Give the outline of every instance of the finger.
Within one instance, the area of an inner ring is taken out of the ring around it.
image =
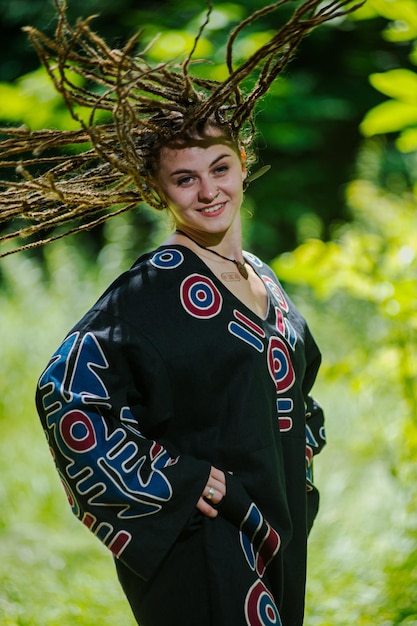
[[[218,482],[225,486],[226,482],[224,472],[212,466],[211,469],[209,478]]]
[[[214,503],[214,504],[218,504],[223,498],[225,494],[225,487],[220,482],[212,480],[208,482],[203,492],[202,496],[207,500]]]
[[[208,484],[205,489],[205,498],[208,500],[212,500],[212,499],[216,494],[217,493],[215,487],[212,485],[208,486]]]
[[[219,481],[210,479],[207,484],[208,488],[213,487],[217,494],[219,494],[222,498],[226,493],[226,485],[223,483]]]
[[[211,490],[213,489],[221,496],[219,497],[224,497],[226,493],[226,482],[224,473],[222,471],[212,467],[206,486],[205,490],[203,494],[210,499],[214,495]]]
[[[211,518],[215,518],[218,514],[218,511],[210,505],[207,501],[202,498],[200,498],[196,506],[198,510],[205,515]]]

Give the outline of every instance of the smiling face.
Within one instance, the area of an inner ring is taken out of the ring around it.
[[[222,235],[235,226],[240,228],[240,216],[239,212],[243,197],[243,181],[246,175],[246,169],[233,145],[223,137],[211,138],[207,140],[200,140],[184,147],[163,147],[160,154],[159,169],[156,178],[156,188],[172,213],[177,228],[203,241],[209,241],[211,236]]]

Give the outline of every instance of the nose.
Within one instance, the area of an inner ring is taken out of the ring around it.
[[[198,193],[198,197],[199,201],[205,203],[209,203],[216,199],[220,192],[214,183],[209,179],[201,179],[199,188]]]

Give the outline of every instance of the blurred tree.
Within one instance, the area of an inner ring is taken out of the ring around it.
[[[395,139],[400,149],[413,147],[411,141],[403,141],[417,126],[415,118],[398,116],[402,103],[416,104],[415,74],[408,69],[394,68],[371,79],[372,83],[393,100],[378,106],[365,116],[361,129],[370,137],[385,130],[390,134],[366,139],[358,155],[356,177],[347,187],[346,197],[353,219],[349,226],[340,226],[329,243],[314,239],[305,242],[294,251],[280,256],[273,266],[284,280],[299,286],[306,300],[316,300],[323,325],[345,340],[332,347],[324,370],[327,376],[350,382],[354,389],[366,389],[367,395],[385,401],[386,410],[381,416],[372,410],[362,416],[367,436],[362,448],[367,461],[379,453],[381,462],[396,479],[407,508],[397,513],[402,526],[393,542],[393,551],[386,554],[385,583],[378,600],[370,610],[372,624],[417,624],[417,562],[414,555],[417,538],[416,512],[417,402],[417,168],[416,151],[402,154],[395,149]],[[417,5],[413,2],[371,0],[371,7],[395,21],[395,27],[408,35],[397,40],[408,51],[417,42]],[[393,39],[393,26],[389,25],[383,34]]]
[[[365,112],[384,98],[368,84],[368,74],[399,66],[404,63],[404,50],[380,37],[380,28],[387,20],[373,19],[357,21],[352,18],[336,20],[312,33],[302,44],[285,76],[280,78],[259,108],[258,122],[259,134],[257,142],[260,164],[272,164],[272,170],[248,190],[246,206],[257,218],[245,221],[246,246],[267,260],[281,251],[290,249],[310,236],[329,238],[335,224],[349,220],[343,198],[344,185],[352,176],[354,159],[361,140],[357,127]],[[52,0],[21,0],[12,3],[0,0],[1,21],[0,34],[9,53],[0,62],[0,120],[24,122],[33,127],[69,124],[68,118],[37,69],[38,63],[19,28],[28,22],[52,33],[55,20]],[[158,0],[149,8],[138,8],[134,0],[121,0],[116,4],[107,0],[90,0],[87,11],[81,0],[68,0],[70,19],[99,12],[95,25],[97,31],[116,46],[143,27],[143,46],[159,32],[162,35],[149,54],[156,61],[177,55],[189,47],[204,14],[201,4],[193,0]],[[239,4],[220,0],[215,3],[212,18],[201,44],[200,54],[211,59],[213,64],[195,65],[196,71],[218,77],[224,73],[224,46],[228,33],[244,17],[259,7],[259,0],[245,0]],[[285,6],[280,10],[257,22],[239,40],[239,50],[243,57],[249,54],[268,32],[282,25],[291,8]],[[91,237],[97,246],[101,246],[103,229],[97,229]],[[137,212],[137,228],[145,228],[150,221]]]
[[[360,450],[365,468],[378,459],[382,470],[396,478],[397,491],[402,493],[406,508],[398,513],[397,536],[392,538],[392,550],[385,555],[385,584],[376,603],[368,608],[372,624],[415,624],[417,619],[417,603],[415,593],[417,582],[417,563],[415,557],[417,534],[416,518],[417,504],[416,490],[417,426],[417,223],[416,196],[408,191],[402,194],[389,192],[371,180],[370,171],[379,169],[384,162],[384,143],[371,141],[363,146],[356,180],[347,187],[347,199],[353,215],[352,224],[341,228],[334,239],[329,242],[313,239],[302,244],[294,252],[281,255],[273,265],[279,276],[285,281],[293,284],[292,291],[305,302],[315,302],[315,308],[320,311],[320,324],[333,341],[326,351],[326,359],[322,374],[327,380],[341,380],[355,392],[367,393],[370,408],[361,417],[364,435]],[[375,408],[385,406],[383,412]]]

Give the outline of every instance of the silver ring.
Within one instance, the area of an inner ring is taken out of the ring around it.
[[[208,493],[206,497],[209,500],[211,500],[215,493],[215,489],[211,486],[208,491]]]

